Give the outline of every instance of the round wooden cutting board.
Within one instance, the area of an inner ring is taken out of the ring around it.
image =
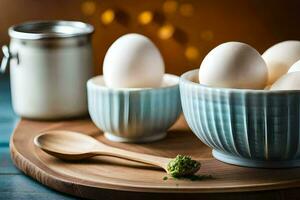
[[[227,164],[218,161],[211,156],[211,150],[206,146],[189,131],[174,130],[169,132],[167,138],[157,142],[146,144],[134,144],[116,143],[106,140],[103,135],[93,124],[89,119],[81,119],[77,120],[58,122],[41,122],[37,121],[21,120],[14,132],[10,143],[12,158],[16,166],[26,174],[53,189],[80,197],[95,199],[112,199],[116,198],[129,199],[149,199],[158,198],[169,199],[192,198],[217,199],[230,198],[257,199],[257,197],[264,199],[284,198],[299,195],[296,187],[300,187],[300,168],[284,169],[263,169],[245,168]],[[114,158],[104,157],[95,157],[90,159],[74,162],[68,162],[57,159],[45,153],[33,145],[33,138],[39,133],[47,130],[70,130],[82,132],[96,138],[106,144],[120,148],[138,152],[169,157],[174,157],[178,154],[190,155],[196,159],[200,159],[202,164],[199,174],[211,174],[213,178],[199,181],[181,180],[170,178],[164,180],[166,173],[154,167]]]

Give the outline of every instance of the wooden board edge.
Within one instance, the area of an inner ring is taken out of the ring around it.
[[[75,185],[70,183],[53,177],[37,167],[25,158],[18,152],[16,150],[13,143],[11,142],[10,141],[10,146],[11,158],[15,166],[26,175],[30,177],[44,185],[45,185],[50,188],[55,190],[80,197],[84,197],[79,194],[76,193]],[[48,176],[52,180],[47,180],[47,181],[42,178],[44,176]],[[64,185],[65,186],[61,187],[60,187],[63,183]],[[49,184],[50,181],[52,181],[52,184]]]
[[[42,168],[37,167],[26,158],[22,154],[18,152],[14,145],[13,140],[14,134],[18,127],[21,121],[20,119],[10,139],[10,147],[11,157],[13,162],[15,166],[25,174],[30,177],[36,180],[42,184],[47,186],[50,188],[61,192],[79,197],[83,197],[86,198],[87,196],[82,194],[82,187],[85,191],[91,191],[88,193],[92,194],[91,199],[97,195],[101,194],[105,191],[122,192],[141,193],[172,194],[188,194],[211,193],[230,193],[251,192],[268,191],[273,190],[284,189],[288,189],[300,187],[300,180],[290,181],[283,185],[283,184],[260,185],[256,187],[250,186],[245,186],[241,188],[235,188],[229,187],[220,189],[220,188],[212,190],[211,188],[203,189],[200,191],[195,189],[169,190],[167,191],[163,189],[135,188],[136,189],[118,186],[112,187],[105,187],[101,188],[93,186],[81,184],[82,183],[73,183],[54,176],[46,172]],[[42,178],[46,175],[48,180]],[[100,191],[103,190],[103,192]]]

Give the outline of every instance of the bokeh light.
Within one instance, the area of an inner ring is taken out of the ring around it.
[[[210,41],[213,40],[214,36],[214,35],[213,31],[209,30],[205,30],[201,32],[200,35],[201,39],[206,41]]]
[[[145,25],[146,25],[152,22],[153,18],[153,13],[150,11],[144,11],[140,13],[138,17],[138,20],[140,24]]]
[[[96,3],[93,1],[84,1],[81,5],[81,9],[83,14],[87,16],[90,16],[94,14],[96,10]]]
[[[176,12],[177,11],[178,3],[177,1],[173,0],[168,0],[164,2],[162,7],[164,12],[167,14],[171,14]]]
[[[188,60],[193,61],[199,59],[200,54],[198,48],[194,46],[188,46],[185,51],[185,56]]]
[[[187,3],[185,4],[180,5],[179,10],[180,14],[185,17],[189,17],[193,15],[194,13],[194,8],[192,4]]]
[[[113,22],[115,18],[115,14],[114,10],[110,9],[109,9],[105,11],[104,11],[101,16],[101,22],[106,25],[107,25]]]
[[[158,31],[158,36],[159,38],[164,40],[169,39],[173,36],[175,31],[175,27],[174,26],[170,24],[165,24],[167,25],[164,25],[161,27],[160,28]]]

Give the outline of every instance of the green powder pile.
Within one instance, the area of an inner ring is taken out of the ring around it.
[[[201,166],[200,162],[193,160],[192,159],[190,156],[178,155],[177,154],[176,158],[172,159],[169,163],[167,167],[167,173],[173,177],[178,178],[188,176],[190,176],[194,174],[199,170]]]

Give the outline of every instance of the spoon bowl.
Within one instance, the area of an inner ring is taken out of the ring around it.
[[[69,135],[69,131],[50,131],[52,132],[43,133],[39,135],[34,138],[34,144],[41,149],[49,154],[64,160],[78,160],[95,156],[90,151],[95,148],[99,148],[102,144],[95,139],[87,135],[75,132],[71,132]]]

